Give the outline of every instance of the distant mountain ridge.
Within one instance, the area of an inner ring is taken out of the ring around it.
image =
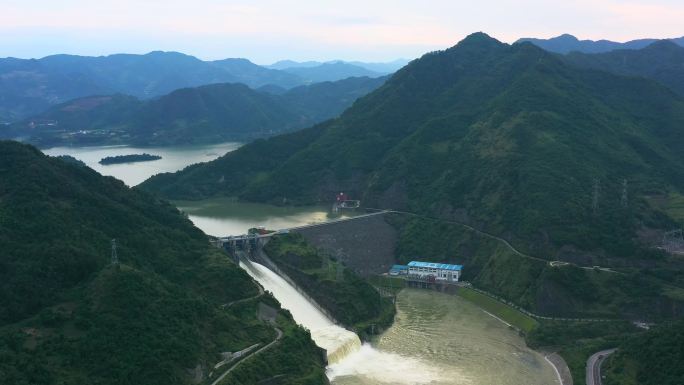
[[[183,88],[158,98],[146,101],[122,94],[81,98],[62,104],[29,119],[9,126],[0,126],[0,138],[20,138],[42,146],[113,144],[164,145],[217,142],[226,140],[247,141],[306,127],[336,116],[353,104],[355,100],[382,85],[386,78],[371,78],[363,77],[296,87],[277,95],[252,89],[240,83],[215,84],[193,88]]]
[[[307,83],[315,83],[323,81],[332,81],[339,80],[351,77],[378,77],[386,75],[386,73],[375,72],[359,66],[342,62],[329,62],[317,66],[309,67],[302,67],[286,68],[281,71],[296,75]]]
[[[231,59],[204,61],[192,56],[176,52],[155,51],[143,55],[123,54],[95,57],[68,55],[53,55],[38,59],[0,58],[0,122],[13,122],[43,112],[51,106],[75,99],[93,95],[124,94],[147,99],[167,94],[178,89],[220,83],[243,83],[252,88],[271,86],[286,89],[315,82],[338,80],[355,76],[379,77],[385,74],[376,72],[351,64],[320,68],[313,67],[308,71],[285,71],[259,66],[246,59]]]
[[[566,54],[574,51],[585,53],[602,53],[620,49],[641,49],[661,39],[642,39],[634,40],[622,43],[606,40],[600,40],[596,41],[590,40],[580,40],[574,36],[567,33],[550,39],[526,38],[522,38],[516,41],[517,43],[524,42],[529,42],[538,46],[548,51],[562,54]],[[681,46],[684,46],[684,37],[668,39]]]
[[[571,52],[561,57],[562,60],[571,65],[579,67],[603,71],[626,76],[638,76],[655,80],[683,96],[684,96],[684,47],[671,40],[659,40],[641,49],[620,49],[602,53],[590,54],[578,52]]]
[[[311,61],[299,62],[291,60],[283,60],[264,66],[267,68],[283,70],[291,68],[308,68],[320,66],[324,64],[339,63],[351,64],[355,66],[364,68],[367,70],[385,74],[393,73],[408,64],[410,60],[404,59],[398,59],[388,62],[373,62],[351,61],[347,61],[337,60],[324,62],[318,61]]]

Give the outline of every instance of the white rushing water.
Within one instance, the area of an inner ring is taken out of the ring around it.
[[[253,262],[241,263],[240,266],[244,269],[267,290],[271,292],[285,308],[289,310],[296,322],[309,329],[315,343],[327,351],[329,366],[327,372],[328,377],[335,383],[335,378],[350,376],[360,376],[382,384],[428,384],[435,380],[439,379],[439,371],[419,359],[407,357],[397,354],[379,351],[368,344],[362,345],[357,335],[335,324],[281,277],[263,265]]]

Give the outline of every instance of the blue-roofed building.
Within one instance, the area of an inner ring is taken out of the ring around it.
[[[407,275],[409,267],[406,265],[393,265],[391,269],[389,271],[389,275],[395,276],[402,275]]]
[[[411,261],[408,265],[408,274],[409,278],[413,277],[430,281],[434,279],[435,282],[458,282],[462,271],[462,265],[458,265],[426,262],[416,261]]]

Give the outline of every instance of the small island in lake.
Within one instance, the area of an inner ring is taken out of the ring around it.
[[[103,165],[138,162],[158,160],[162,158],[161,156],[144,153],[142,154],[138,154],[124,155],[105,157],[98,162]]]

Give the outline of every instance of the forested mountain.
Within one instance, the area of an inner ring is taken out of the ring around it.
[[[380,86],[386,78],[350,78],[344,80],[297,87],[278,95],[257,91],[241,84],[218,84],[177,90],[167,95],[146,102],[129,96],[120,95],[91,97],[74,100],[53,108],[44,113],[10,126],[0,127],[0,137],[11,138],[21,137],[30,142],[45,146],[61,144],[105,144],[122,143],[166,145],[173,144],[208,143],[218,141],[235,140],[244,141],[306,127],[338,115],[352,104],[355,100]]]
[[[548,51],[563,54],[575,51],[585,53],[601,53],[621,49],[641,49],[659,40],[660,39],[642,39],[634,40],[622,43],[606,40],[600,40],[596,41],[590,40],[579,40],[574,36],[567,33],[562,35],[548,39],[526,38],[521,38],[516,42],[530,42]],[[672,39],[671,40],[679,45],[684,46],[684,37]]]
[[[189,384],[205,378],[221,358],[220,352],[235,352],[256,343],[266,344],[277,336],[273,327],[256,319],[256,309],[259,301],[278,307],[277,303],[267,295],[224,310],[220,305],[259,294],[256,283],[222,253],[210,246],[207,237],[170,204],[138,190],[131,190],[114,178],[101,176],[89,168],[46,156],[28,145],[5,141],[0,143],[0,314],[0,383],[12,384]],[[243,366],[251,384],[278,375],[287,383],[300,383],[303,378],[325,382],[321,355],[305,331],[296,326],[285,312],[276,321],[285,337],[268,352]],[[115,237],[119,264],[111,264],[110,243]],[[249,365],[263,365],[266,359],[269,364],[259,372],[250,371]]]
[[[680,46],[669,40],[662,40],[653,43],[642,49],[620,49],[604,53],[592,54],[573,52],[563,56],[563,60],[569,64],[585,68],[595,69],[627,76],[639,76],[655,80],[684,96],[684,47]]]
[[[654,198],[677,196],[684,187],[684,100],[653,81],[569,67],[554,55],[529,44],[505,45],[483,34],[474,34],[448,50],[428,54],[399,71],[379,89],[358,101],[338,119],[302,131],[253,143],[207,164],[190,167],[180,173],[155,176],[141,186],[169,197],[194,199],[220,195],[236,196],[251,201],[311,203],[332,201],[334,192],[345,191],[363,200],[366,206],[409,210],[461,221],[503,236],[525,251],[550,258],[562,257],[571,249],[597,254],[625,256],[639,254],[639,236],[674,225],[674,220],[653,205]]]
[[[220,83],[242,83],[252,88],[267,86],[289,89],[294,87],[317,82],[339,80],[356,76],[380,77],[391,71],[376,72],[357,65],[341,62],[321,63],[313,68],[297,69],[287,71],[259,66],[246,59],[235,58],[212,61],[203,61],[195,57],[176,52],[155,51],[143,55],[123,54],[95,57],[68,55],[55,55],[37,59],[0,58],[0,123],[13,122],[44,112],[50,107],[76,98],[119,93],[147,99],[167,94],[178,89]],[[374,63],[380,66],[384,63]]]

